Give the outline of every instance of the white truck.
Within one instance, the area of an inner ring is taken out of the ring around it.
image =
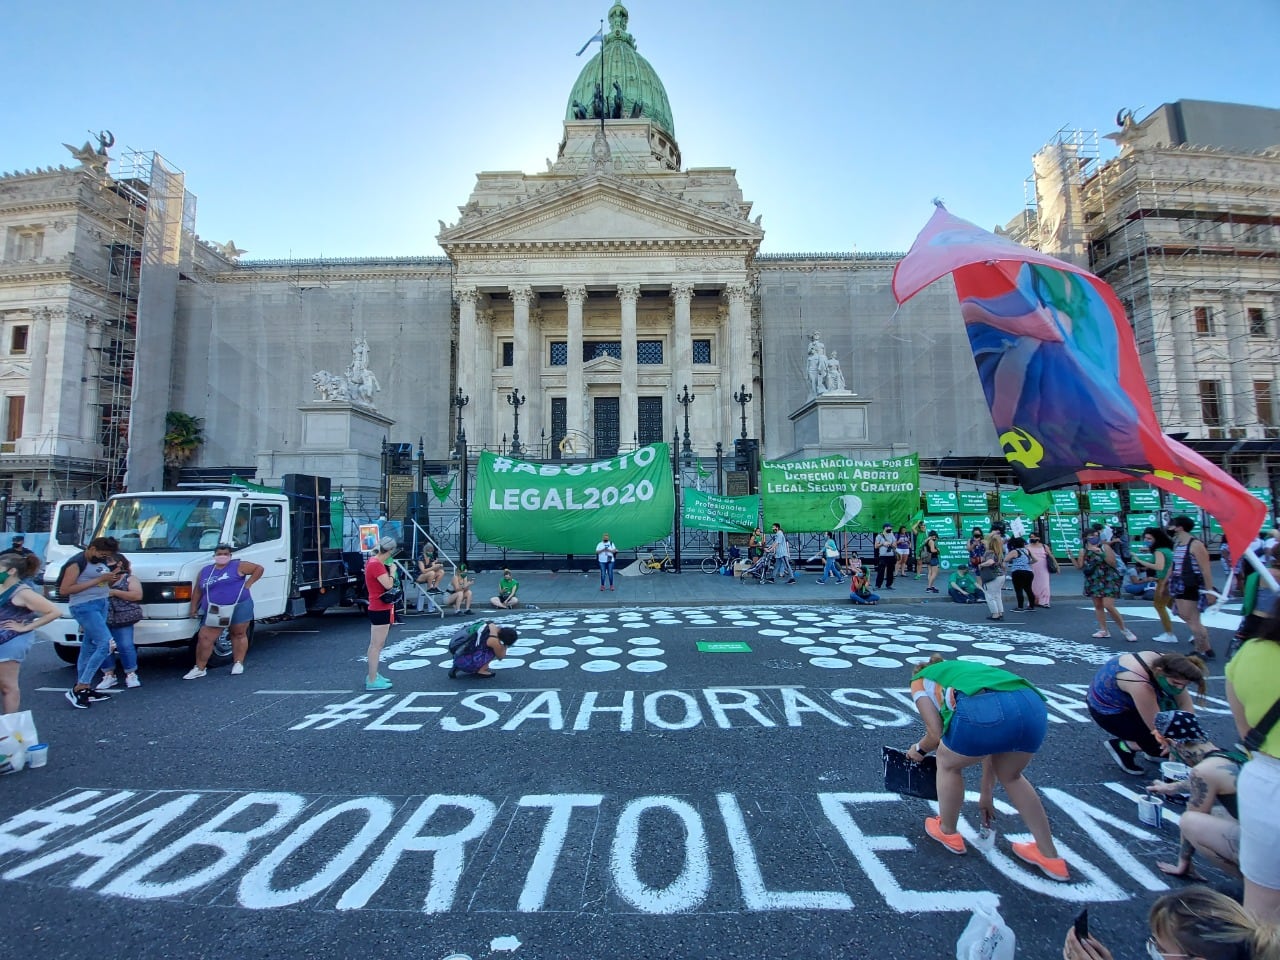
[[[285,493],[266,493],[234,485],[186,485],[175,491],[119,494],[108,499],[92,527],[85,520],[93,514],[93,502],[65,502],[57,504],[44,575],[44,594],[62,607],[66,600],[56,590],[64,561],[96,537],[115,537],[143,588],[143,619],[135,625],[134,640],[139,647],[192,645],[201,623],[189,615],[193,585],[202,568],[211,562],[215,546],[230,543],[234,557],[261,565],[265,572],[252,590],[256,623],[277,621],[354,603],[363,586],[356,561],[331,546],[328,479],[296,475],[286,478]],[[74,662],[79,654],[79,625],[69,614],[42,629],[63,661]]]

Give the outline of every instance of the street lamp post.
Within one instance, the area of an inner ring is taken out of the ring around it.
[[[451,398],[451,404],[457,408],[457,431],[455,443],[455,451],[460,463],[459,516],[459,541],[458,554],[460,563],[465,564],[467,557],[468,535],[467,523],[468,513],[468,478],[467,474],[468,468],[467,442],[462,419],[462,410],[469,402],[469,396],[464,395],[460,386],[455,396]]]
[[[683,442],[681,446],[681,454],[686,463],[691,461],[693,455],[689,427],[689,407],[696,398],[689,390],[687,384],[683,386],[683,393],[676,396],[676,400],[684,407],[684,429]]]
[[[469,404],[469,397],[463,394],[461,387],[458,387],[456,395],[452,397],[450,402],[457,410],[457,424],[455,442],[456,444],[461,443],[465,440],[462,413],[464,407]]]
[[[747,430],[746,405],[752,400],[752,394],[746,391],[745,384],[743,384],[738,392],[734,394],[733,400],[741,406],[741,439],[747,439],[748,435]]]
[[[510,454],[517,457],[523,453],[519,435],[519,409],[528,399],[520,395],[518,389],[513,387],[511,393],[505,397],[513,409],[513,430],[510,447]]]
[[[723,496],[723,446],[721,442],[717,441],[715,446],[716,468],[716,494]],[[722,529],[718,535],[719,556],[725,557],[725,534]]]
[[[673,523],[674,539],[674,567],[673,572],[680,573],[682,561],[682,520],[683,486],[676,448],[679,438],[678,432],[673,438],[671,451],[675,505]]]

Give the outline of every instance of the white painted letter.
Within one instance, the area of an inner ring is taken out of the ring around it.
[[[682,691],[657,691],[644,696],[644,715],[647,724],[666,730],[684,730],[700,725],[703,720],[698,702],[692,695]],[[682,702],[684,709],[683,719],[670,721],[663,719],[657,706],[663,697],[670,697]]]
[[[612,848],[611,865],[615,886],[621,896],[635,908],[647,913],[670,914],[696,909],[705,899],[709,890],[711,877],[705,830],[697,811],[685,801],[673,797],[660,796],[634,799],[624,809],[619,819]],[[638,853],[640,819],[648,810],[663,809],[672,813],[682,822],[684,830],[684,861],[682,870],[666,887],[656,889],[647,885],[638,875],[636,858]]]
[[[624,692],[622,705],[614,707],[599,707],[595,706],[598,695],[598,691],[589,691],[585,693],[572,729],[576,731],[585,731],[589,729],[591,714],[602,712],[615,712],[620,714],[619,723],[619,732],[629,732],[633,729],[634,695],[633,691],[628,690]]]
[[[573,808],[577,806],[598,807],[604,796],[597,794],[568,794],[564,795],[533,795],[522,797],[518,804],[523,807],[548,807],[551,811],[543,831],[536,854],[528,872],[518,903],[517,909],[523,912],[536,912],[542,908],[561,851],[565,840]]]
[[[726,714],[730,710],[740,710],[753,718],[762,726],[772,728],[777,724],[759,710],[760,699],[754,692],[733,688],[709,688],[702,691],[717,724],[722,728],[729,729],[733,727]],[[738,696],[738,702],[722,702],[721,697],[725,695]]]

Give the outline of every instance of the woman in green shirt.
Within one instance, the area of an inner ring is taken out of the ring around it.
[[[1148,561],[1135,556],[1134,563],[1153,572],[1156,578],[1156,587],[1153,604],[1164,631],[1153,639],[1158,642],[1177,643],[1177,638],[1173,631],[1173,625],[1170,613],[1173,603],[1168,587],[1168,576],[1173,564],[1173,541],[1162,528],[1148,527],[1143,532],[1143,541],[1148,551],[1152,552],[1152,560]]]
[[[511,571],[505,567],[502,572],[502,577],[498,586],[498,595],[490,598],[491,606],[502,609],[512,609],[519,605],[517,594],[519,583],[512,578]]]
[[[984,828],[994,820],[993,790],[997,779],[1033,835],[1033,842],[1011,844],[1014,855],[1056,881],[1070,880],[1066,862],[1058,856],[1046,814],[1038,794],[1022,773],[1044,741],[1047,730],[1047,710],[1043,696],[1030,682],[1006,670],[967,661],[948,661],[935,654],[928,663],[916,666],[910,691],[927,733],[906,751],[907,758],[919,763],[929,751],[937,750],[937,787],[940,816],[925,819],[926,833],[955,855],[967,852],[965,842],[956,829],[965,791],[964,768],[982,763],[980,810]]]

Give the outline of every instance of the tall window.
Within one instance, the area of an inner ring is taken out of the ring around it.
[[[712,363],[711,339],[694,339],[692,342],[692,362],[695,364],[708,364]]]
[[[38,259],[43,256],[43,247],[44,231],[39,229],[14,227],[9,229],[6,247],[6,259],[19,260],[29,260]]]
[[[8,396],[6,400],[5,441],[11,443],[22,435],[25,406],[25,396]]]
[[[501,365],[504,367],[512,367],[514,364],[514,346],[512,341],[503,341],[501,344],[501,354],[502,360]]]
[[[1213,334],[1213,308],[1208,306],[1199,306],[1194,308],[1194,314],[1195,332],[1197,336],[1209,336]]]
[[[554,397],[551,401],[551,447],[549,454],[552,459],[560,459],[562,455],[559,447],[567,432],[567,402],[565,397]]]
[[[9,353],[12,355],[23,355],[27,353],[28,348],[29,326],[24,324],[20,324],[12,327],[10,331],[9,346]]]
[[[1275,411],[1273,403],[1273,391],[1272,382],[1268,380],[1255,380],[1254,386],[1257,421],[1265,428],[1273,428],[1280,426],[1275,419]]]
[[[1251,337],[1262,338],[1268,337],[1268,325],[1264,310],[1262,308],[1250,307],[1247,312],[1249,334]]]
[[[1200,380],[1199,385],[1199,391],[1202,419],[1203,423],[1209,427],[1220,427],[1222,423],[1222,408],[1221,385],[1218,380]]]
[[[550,343],[549,360],[549,366],[567,366],[567,343],[563,341],[555,341]]]
[[[663,397],[638,397],[637,401],[638,411],[638,423],[637,438],[640,445],[662,442],[664,438],[663,415]]]

